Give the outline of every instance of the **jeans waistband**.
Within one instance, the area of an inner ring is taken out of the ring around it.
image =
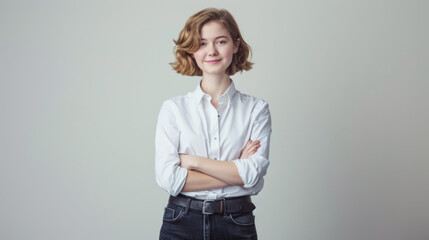
[[[250,212],[254,210],[255,206],[252,202],[250,196],[237,197],[231,198],[224,198],[213,200],[202,200],[186,196],[181,194],[175,197],[170,195],[169,203],[175,204],[185,208],[186,212],[190,209],[200,211],[204,214],[216,214],[229,213]]]

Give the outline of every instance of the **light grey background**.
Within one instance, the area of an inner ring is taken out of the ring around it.
[[[155,184],[154,167],[154,134],[158,112],[163,100],[193,90],[200,78],[183,77],[170,70],[173,42],[189,16],[201,9],[211,6],[225,8],[235,16],[245,39],[253,49],[254,70],[233,77],[240,91],[265,99],[270,103],[273,125],[270,165],[264,190],[255,199],[257,228],[261,240],[429,240],[429,146],[428,1],[418,1],[225,1],[18,1],[0,0],[0,240],[157,239],[167,195]]]

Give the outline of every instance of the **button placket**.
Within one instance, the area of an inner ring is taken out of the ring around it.
[[[206,117],[210,120],[209,123],[210,124],[209,129],[210,129],[208,137],[209,137],[209,141],[210,143],[208,151],[209,158],[216,160],[217,160],[219,156],[217,154],[219,146],[218,141],[218,127],[217,114],[218,116],[217,110],[213,107],[206,109],[209,111],[205,112],[209,115]]]
[[[217,117],[215,123],[216,121],[217,132],[216,130],[217,136],[215,138],[217,145],[216,154],[218,159],[221,159],[220,154],[220,117],[219,119],[220,115],[218,110],[217,113]]]

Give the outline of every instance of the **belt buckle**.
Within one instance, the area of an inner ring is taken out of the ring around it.
[[[202,208],[202,213],[208,215],[214,214],[215,213],[206,212],[206,202],[213,202],[213,203],[217,201],[221,202],[220,203],[220,207],[219,212],[220,214],[224,212],[225,199],[223,198],[219,199],[213,200],[204,200]]]
[[[214,202],[214,200],[204,200],[202,208],[202,213],[208,215],[214,214],[212,213],[206,212],[206,202]]]

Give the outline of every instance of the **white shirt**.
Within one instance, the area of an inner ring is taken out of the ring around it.
[[[203,92],[199,84],[195,90],[183,96],[175,97],[165,101],[162,106],[160,111],[157,125],[155,141],[156,158],[155,166],[157,183],[171,195],[175,196],[179,194],[184,186],[187,176],[187,169],[181,168],[179,154],[187,154],[200,156],[221,161],[231,161],[236,164],[240,176],[244,182],[244,186],[232,186],[207,191],[185,192],[181,194],[202,199],[215,199],[223,197],[235,197],[247,195],[255,195],[263,188],[265,175],[269,164],[269,148],[271,131],[271,118],[268,104],[263,100],[238,92],[231,80],[231,85],[219,99],[220,106],[217,110],[211,103],[211,97]],[[247,159],[239,159],[241,151],[249,140],[259,140],[261,145],[256,153]]]

